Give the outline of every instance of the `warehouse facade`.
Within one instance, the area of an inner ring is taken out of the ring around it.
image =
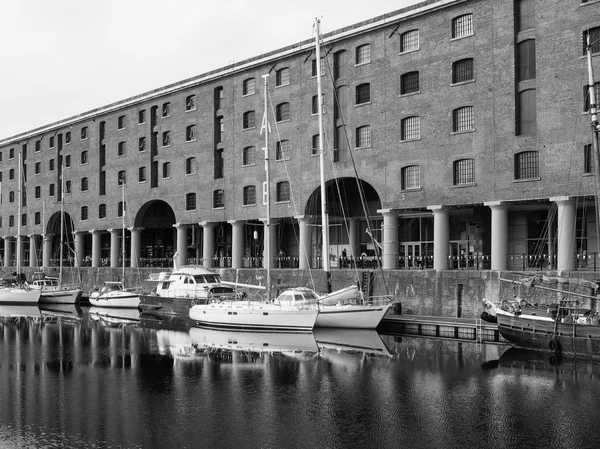
[[[430,0],[324,35],[321,60],[331,241],[329,255],[335,266],[344,250],[353,260],[378,259],[384,268],[483,269],[496,270],[542,268],[565,270],[595,266],[598,249],[594,196],[597,189],[592,160],[587,71],[581,37],[592,36],[595,72],[600,74],[600,1],[565,0]],[[5,267],[13,266],[19,256],[26,266],[52,266],[59,253],[61,213],[64,209],[64,239],[72,241],[73,253],[65,256],[78,266],[137,266],[159,264],[176,257],[179,262],[238,268],[262,265],[266,208],[262,201],[265,176],[261,126],[264,112],[263,75],[268,74],[271,186],[271,259],[284,266],[304,269],[320,265],[320,208],[316,62],[313,41],[306,41],[0,141],[1,208],[0,217],[0,252]],[[23,166],[24,188],[19,189],[19,159]],[[18,210],[20,192],[25,207]]]

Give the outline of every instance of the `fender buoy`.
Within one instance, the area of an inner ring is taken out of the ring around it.
[[[560,351],[560,345],[559,341],[553,338],[551,339],[550,340],[548,344],[550,349],[550,350],[556,353]]]

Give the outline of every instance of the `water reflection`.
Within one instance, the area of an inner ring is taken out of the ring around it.
[[[10,306],[0,307],[0,444],[7,447],[207,447],[515,447],[596,447],[595,436],[589,430],[598,427],[598,365],[592,361],[546,360],[548,355],[517,351],[502,346],[411,336],[381,335],[373,331],[347,331],[319,329],[312,334],[278,334],[218,330],[194,327],[188,318],[156,316],[90,308],[58,309]]]

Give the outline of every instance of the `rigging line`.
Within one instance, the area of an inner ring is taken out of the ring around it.
[[[345,122],[341,108],[338,108],[339,117],[343,127],[348,151],[351,160],[356,182],[363,211],[367,225],[367,229],[372,232],[370,234],[374,248],[375,254],[378,261],[380,258],[380,251],[378,245],[373,240],[373,236],[371,219],[369,215],[366,200],[366,196],[361,182],[360,181],[352,149],[351,149]],[[381,262],[378,265],[386,295],[389,295],[389,290],[383,271]],[[337,93],[336,83],[334,81],[334,87],[333,91],[335,100],[335,104],[339,104],[339,99]]]

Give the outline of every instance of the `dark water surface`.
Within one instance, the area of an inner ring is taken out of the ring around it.
[[[185,319],[161,319],[129,312],[117,319],[96,315],[97,309],[66,307],[43,310],[34,307],[0,306],[0,448],[71,448],[361,448],[595,448],[600,447],[600,366],[583,361],[567,360],[552,364],[547,354],[510,349],[504,346],[407,336],[378,335],[374,332],[340,332],[318,331],[309,335],[263,334],[209,330],[191,327]]]

